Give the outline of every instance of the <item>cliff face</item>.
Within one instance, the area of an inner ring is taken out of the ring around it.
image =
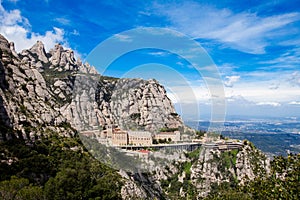
[[[115,123],[126,129],[144,129],[152,131],[162,127],[178,127],[184,125],[176,113],[172,104],[166,95],[165,89],[154,80],[123,79],[119,79],[100,76],[93,67],[88,64],[83,64],[79,59],[75,60],[73,50],[65,50],[62,46],[58,44],[48,52],[46,52],[42,43],[38,41],[33,47],[18,54],[15,52],[13,43],[9,43],[4,37],[0,35],[0,86],[0,114],[1,126],[4,126],[6,131],[2,131],[2,139],[9,139],[11,136],[8,130],[11,129],[18,130],[19,135],[12,135],[15,137],[22,137],[26,139],[32,139],[42,132],[46,132],[47,129],[55,130],[67,136],[74,133],[69,129],[70,123],[73,128],[80,129],[95,127],[101,127],[107,124]]]
[[[36,61],[37,55],[29,51],[24,51],[18,56],[14,50],[13,43],[9,43],[6,39],[0,36],[0,48],[1,62],[0,64],[2,73],[1,74],[1,89],[0,93],[1,105],[1,124],[7,128],[15,129],[19,135],[11,135],[2,128],[2,137],[8,139],[13,136],[16,137],[33,138],[39,128],[40,130],[42,125],[54,128],[55,125],[61,124],[66,121],[57,108],[57,105],[52,92],[48,89],[47,84],[43,76],[40,72],[43,66],[43,61]],[[61,134],[66,134],[63,130]]]
[[[183,158],[163,168],[158,168],[150,175],[153,180],[160,183],[161,188],[168,198],[173,199],[186,199],[186,197],[190,197],[192,199],[201,199],[206,198],[209,193],[219,187],[236,187],[247,185],[251,181],[258,177],[268,177],[270,173],[270,160],[261,152],[253,146],[250,142],[244,141],[244,145],[239,148],[223,151],[206,147],[202,147],[194,152],[185,153],[180,157]]]
[[[199,192],[198,197],[204,197],[210,192],[212,185],[220,185],[221,183],[240,184],[242,185],[256,177],[265,177],[269,174],[270,164],[270,160],[250,143],[245,140],[244,145],[241,149],[236,149],[229,151],[222,152],[219,150],[205,148],[200,151],[199,159],[192,165],[191,170],[191,180]]]
[[[184,125],[176,112],[171,102],[167,97],[165,89],[155,80],[150,80],[146,81],[141,79],[118,79],[107,77],[100,77],[100,81],[97,81],[99,77],[92,75],[76,77],[72,102],[61,109],[69,121],[71,121],[76,126],[78,130],[83,129],[89,129],[107,124],[115,123],[125,130],[133,129],[137,129],[155,131],[162,127],[177,128]]]

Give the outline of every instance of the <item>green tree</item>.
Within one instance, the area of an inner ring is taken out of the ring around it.
[[[30,185],[29,184],[29,180],[24,178],[19,178],[15,176],[12,176],[10,180],[1,181],[0,184],[0,193],[1,199],[6,200],[12,200],[16,199],[16,196],[19,191],[26,186]]]
[[[44,195],[42,187],[37,186],[33,186],[29,185],[31,186],[26,186],[19,190],[15,197],[15,200],[42,200],[46,199]]]

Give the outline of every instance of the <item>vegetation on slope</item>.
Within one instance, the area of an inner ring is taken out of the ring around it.
[[[258,151],[253,151],[249,158],[254,165],[253,170],[257,176],[253,181],[248,180],[244,184],[240,184],[236,177],[229,172],[229,169],[236,169],[237,155],[239,151],[238,149],[234,149],[234,150],[222,152],[219,156],[214,156],[213,162],[217,164],[218,173],[221,173],[224,178],[230,181],[222,181],[221,183],[213,182],[211,185],[211,190],[206,199],[300,199],[300,155],[291,154],[287,157],[277,156],[271,162],[271,166],[269,174],[262,169],[260,164],[264,158],[259,156]],[[196,182],[202,182],[201,177],[193,181],[190,175],[191,171],[191,167],[199,157],[199,149],[192,152],[186,153],[187,162],[179,163],[175,164],[178,169],[178,172],[170,174],[166,180],[161,180],[161,185],[167,198],[172,199],[197,199],[200,191],[195,186]],[[256,149],[252,143],[244,141],[253,149]]]
[[[185,157],[186,156],[188,160],[185,162],[178,162],[173,164],[178,168],[178,172],[173,174],[171,171],[171,176],[170,176],[165,180],[161,180],[161,185],[164,191],[167,198],[170,199],[191,199],[196,198],[197,194],[197,189],[193,184],[191,178],[191,168],[193,164],[197,161],[199,157],[200,149],[193,150],[195,151],[185,153]],[[179,181],[180,177],[183,179]]]
[[[48,137],[44,137],[32,144],[25,144],[25,141],[16,139],[0,143],[0,199],[76,199],[121,199],[120,192],[122,184],[121,178],[115,171],[96,160],[89,155],[80,142],[79,137],[71,138],[61,137],[55,134]]]
[[[296,199],[300,199],[300,154],[291,154],[286,157],[279,156],[275,157],[271,163],[271,171],[269,177],[260,176],[256,177],[253,181],[250,181],[243,186],[235,185],[226,182],[214,187],[207,199]]]

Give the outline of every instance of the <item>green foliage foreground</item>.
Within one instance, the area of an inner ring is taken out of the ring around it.
[[[271,199],[269,200],[278,199],[292,199],[296,200],[300,199],[300,154],[291,154],[286,157],[278,156],[273,159],[271,163],[271,168],[270,175],[266,177],[262,177],[258,176],[254,180],[249,182],[242,186],[233,186],[228,183],[224,183],[220,185],[214,187],[207,199]]]
[[[234,177],[231,177],[228,168],[235,168],[238,151],[237,149],[234,150],[222,152],[220,156],[215,158],[214,162],[218,163],[218,170],[225,176],[229,178],[230,182],[224,182],[220,184],[212,183],[210,192],[205,199],[211,200],[212,199],[220,199],[237,200],[242,199],[246,200],[259,199],[267,200],[282,199],[292,199],[296,200],[300,199],[300,155],[291,154],[287,157],[277,156],[271,162],[270,171],[268,175],[264,173],[256,173],[257,177],[251,181],[250,180],[243,185],[238,184],[238,180]],[[185,156],[191,160],[181,164],[177,167],[179,171],[166,179],[161,181],[161,185],[166,194],[169,199],[196,199],[199,194],[199,191],[192,182],[190,174],[191,172],[191,167],[197,160],[199,156],[199,149],[188,153]],[[179,182],[178,178],[183,172],[185,172],[185,176],[183,182]],[[258,155],[254,155],[256,159],[254,162],[261,162],[261,158],[258,157]],[[186,194],[181,197],[180,193],[181,190]],[[200,182],[203,180],[199,179],[195,181]]]
[[[113,170],[91,157],[83,147],[78,138],[67,138],[54,135],[40,140],[29,145],[21,140],[13,140],[0,143],[0,199],[8,200],[17,199],[48,199],[52,200],[59,199],[71,200],[82,199],[120,199],[120,189],[122,185],[121,177]]]

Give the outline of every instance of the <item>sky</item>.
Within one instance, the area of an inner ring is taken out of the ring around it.
[[[132,29],[149,27],[170,29],[186,36],[199,43],[218,70],[223,84],[226,103],[226,119],[239,118],[271,118],[300,119],[300,5],[299,1],[268,0],[264,1],[219,1],[215,0],[191,1],[138,1],[128,0],[124,1],[68,0],[0,0],[0,33],[9,40],[15,42],[16,51],[31,47],[37,40],[41,40],[48,51],[57,43],[61,43],[64,47],[73,49],[77,57],[90,62],[101,72],[101,68],[95,60],[89,60],[90,55],[99,44],[111,37],[117,38],[121,41],[130,42],[130,38],[122,33]],[[110,68],[105,71],[105,75],[121,77],[155,78],[166,87],[169,96],[175,104],[177,111],[187,120],[206,119],[211,117],[212,93],[205,78],[201,77],[193,65],[185,59],[171,52],[159,49],[144,49],[139,51],[134,51],[122,56],[113,62]],[[195,113],[195,107],[201,111]]]

